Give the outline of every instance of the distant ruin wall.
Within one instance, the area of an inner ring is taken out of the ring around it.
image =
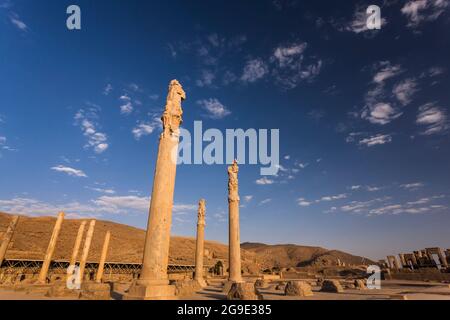
[[[437,270],[435,271],[429,271],[407,272],[395,272],[391,273],[391,279],[394,280],[401,280],[424,281],[450,281],[450,273],[442,273]]]

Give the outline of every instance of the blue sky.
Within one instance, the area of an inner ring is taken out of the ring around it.
[[[261,177],[256,165],[240,165],[241,223],[241,241],[304,244],[342,250],[376,259],[387,255],[431,246],[450,247],[449,184],[449,112],[450,1],[444,0],[350,2],[331,4],[322,0],[307,4],[296,0],[247,2],[214,1],[172,1],[166,4],[140,1],[2,1],[0,9],[0,210],[33,215],[56,215],[58,210],[65,210],[70,217],[96,217],[145,228],[160,126],[159,120],[170,80],[179,79],[186,92],[183,127],[192,131],[194,121],[203,121],[203,128],[280,129],[280,170],[277,177]],[[225,165],[180,165],[177,174],[172,234],[194,236],[197,202],[201,197],[207,200],[207,239],[227,242],[227,174]],[[380,5],[383,22],[381,30],[366,30],[364,11],[370,3]],[[80,5],[82,15],[82,30],[70,32],[66,27],[66,8],[72,4]]]

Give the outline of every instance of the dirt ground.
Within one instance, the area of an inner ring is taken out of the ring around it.
[[[447,284],[410,281],[382,281],[382,288],[379,290],[365,290],[347,289],[342,293],[331,293],[319,292],[320,287],[313,287],[313,291],[314,295],[309,297],[293,297],[285,296],[283,291],[275,290],[273,283],[267,287],[259,290],[262,295],[264,300],[450,300],[450,286]],[[185,296],[179,298],[182,300],[226,300],[226,295],[222,291],[222,287],[219,282],[208,286],[191,296]],[[46,298],[43,294],[18,292],[11,289],[0,289],[0,300],[70,300],[70,298]],[[115,292],[114,297],[119,300],[124,292]]]

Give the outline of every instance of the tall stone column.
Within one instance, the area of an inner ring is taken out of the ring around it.
[[[103,281],[102,280],[106,258],[109,247],[110,237],[110,231],[107,231],[105,237],[103,246],[100,260],[96,276],[96,282],[100,283]]]
[[[179,137],[179,127],[182,122],[182,113],[181,102],[187,98],[180,83],[176,80],[171,80],[165,110],[162,116],[163,132],[160,137],[159,146],[154,177],[144,251],[142,267],[140,277],[135,286],[130,288],[127,299],[162,299],[169,298],[175,295],[175,287],[169,285],[167,270],[168,266],[170,234],[176,171]]]
[[[83,221],[80,226],[78,231],[74,246],[70,262],[70,266],[74,265],[76,264],[79,251],[79,250],[83,236],[86,223],[86,221]]]
[[[199,201],[198,215],[197,232],[196,246],[195,265],[195,275],[194,279],[202,286],[207,286],[203,276],[204,256],[204,240],[205,218],[205,213],[206,209],[205,207],[206,203],[204,199]]]
[[[229,282],[242,282],[241,267],[240,242],[239,210],[239,206],[240,200],[238,192],[238,174],[239,168],[236,159],[228,169],[228,173],[229,177],[228,188],[229,193],[228,197],[229,207]]]
[[[0,247],[0,266],[1,266],[5,258],[7,250],[12,238],[17,224],[19,219],[19,216],[13,216],[6,232],[3,237],[2,243]]]
[[[38,281],[38,282],[42,283],[46,283],[47,276],[49,268],[55,248],[57,241],[61,228],[64,218],[64,212],[60,212],[58,215],[53,231],[47,250],[39,276]]]
[[[85,267],[87,260],[91,244],[95,226],[96,221],[92,220],[90,223],[89,228],[86,235],[84,246],[81,259],[80,262],[79,270],[80,284],[84,279],[84,273]]]

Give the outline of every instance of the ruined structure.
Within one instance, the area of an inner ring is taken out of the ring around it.
[[[76,264],[78,256],[79,250],[84,232],[86,221],[83,221],[80,226],[78,231],[74,246],[72,253],[70,262],[70,266],[74,266]]]
[[[229,178],[228,187],[229,216],[229,276],[228,280],[232,283],[237,283],[242,282],[241,267],[240,240],[239,211],[239,206],[240,200],[238,190],[238,173],[239,169],[236,159],[232,165],[228,167],[228,174]]]
[[[203,276],[204,254],[204,235],[205,223],[206,201],[203,199],[199,201],[198,213],[197,234],[196,245],[195,268],[195,274],[194,278],[202,287],[207,286]]]
[[[187,98],[180,83],[176,80],[171,80],[169,87],[165,110],[162,116],[163,131],[160,137],[158,153],[153,183],[151,199],[141,275],[137,283],[130,288],[127,299],[162,299],[169,298],[175,295],[175,287],[169,284],[167,272],[169,253],[169,247],[175,179],[176,175],[177,153],[179,141],[179,127],[182,122],[183,111],[180,103]]]
[[[96,281],[97,283],[101,283],[102,281],[104,269],[105,261],[106,261],[107,253],[109,248],[110,236],[110,231],[107,231],[104,242],[101,255],[99,264],[96,276]]]
[[[12,238],[19,219],[19,216],[13,216],[7,230],[4,235],[0,247],[0,266],[1,266],[3,262],[6,255],[6,253]]]
[[[390,269],[397,270],[401,269],[400,268],[399,264],[395,256],[387,256],[387,261]]]
[[[80,262],[79,271],[80,281],[81,283],[84,279],[84,273],[87,260],[89,253],[90,248],[93,235],[96,221],[92,220],[90,223],[89,228],[87,232],[83,250],[82,255]]]
[[[60,212],[58,215],[49,243],[45,256],[38,280],[39,283],[46,283],[47,281],[47,276],[49,268],[55,248],[58,237],[60,232],[64,217],[64,212]]]

